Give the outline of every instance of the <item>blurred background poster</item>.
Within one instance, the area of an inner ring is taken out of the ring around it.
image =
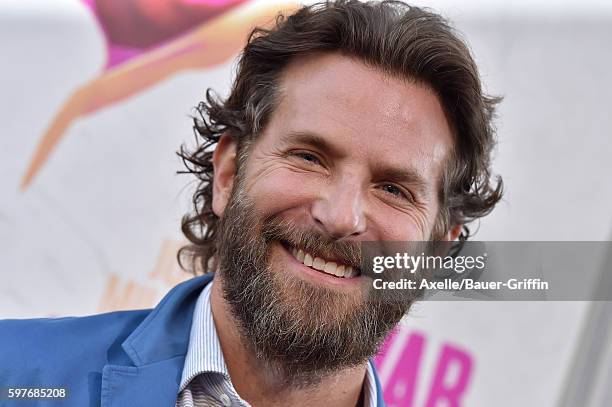
[[[226,96],[231,80],[236,57],[251,27],[271,22],[279,10],[292,8],[292,3],[239,0],[7,0],[0,2],[0,208],[0,319],[76,315],[153,306],[171,287],[190,276],[179,269],[174,256],[181,245],[180,218],[189,208],[194,184],[185,176],[175,175],[182,165],[175,153],[182,143],[193,144],[190,115],[208,86]],[[582,2],[524,1],[498,3],[475,1],[421,1],[415,5],[428,6],[450,18],[471,45],[488,92],[506,97],[499,110],[498,130],[499,144],[493,170],[503,175],[508,190],[504,202],[480,224],[477,240],[534,240],[594,241],[610,239],[612,228],[612,156],[610,103],[612,50],[612,3],[594,0]],[[612,339],[609,304],[581,302],[424,302],[417,304],[376,359],[389,406],[612,406]],[[602,258],[602,268],[612,262]]]

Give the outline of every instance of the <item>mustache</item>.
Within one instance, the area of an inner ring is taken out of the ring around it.
[[[356,270],[361,271],[362,265],[362,249],[360,243],[348,241],[337,241],[312,228],[305,229],[287,221],[274,218],[270,218],[263,221],[261,232],[265,240],[269,243],[274,241],[278,241],[285,245],[301,249],[315,257],[318,257],[351,266]]]

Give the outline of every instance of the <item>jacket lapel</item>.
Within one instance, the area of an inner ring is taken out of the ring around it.
[[[178,387],[182,371],[184,357],[177,357],[154,363],[149,365],[137,367],[114,365],[108,365],[104,367],[102,376],[101,407],[154,406],[174,406],[177,397]]]
[[[197,299],[204,286],[213,279],[212,274],[191,279],[174,287],[125,340],[121,346],[125,354],[109,357],[109,363],[102,370],[101,407],[117,407],[146,405],[165,406],[174,406],[181,377],[188,345],[194,307]]]

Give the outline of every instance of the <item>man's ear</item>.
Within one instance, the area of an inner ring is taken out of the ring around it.
[[[213,185],[212,208],[215,215],[221,217],[229,201],[231,194],[237,169],[236,155],[237,151],[237,143],[229,134],[223,134],[219,140],[213,154],[213,166],[214,170]]]
[[[454,226],[450,229],[448,231],[443,240],[448,241],[454,241],[460,234],[462,230],[463,225],[459,224]]]

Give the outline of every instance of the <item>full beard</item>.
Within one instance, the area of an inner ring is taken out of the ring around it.
[[[359,245],[353,242],[339,242],[331,240],[315,230],[303,230],[288,222],[275,218],[260,219],[252,203],[238,184],[219,224],[218,245],[219,272],[224,297],[237,323],[243,341],[260,363],[265,364],[267,370],[282,378],[283,386],[304,387],[317,384],[325,377],[343,369],[360,365],[376,353],[383,339],[407,312],[414,299],[403,297],[390,301],[371,295],[371,289],[364,284],[362,291],[348,292],[319,286],[303,280],[284,270],[275,270],[271,257],[271,246],[288,244],[325,257],[339,259],[345,264],[359,267],[361,262]]]

